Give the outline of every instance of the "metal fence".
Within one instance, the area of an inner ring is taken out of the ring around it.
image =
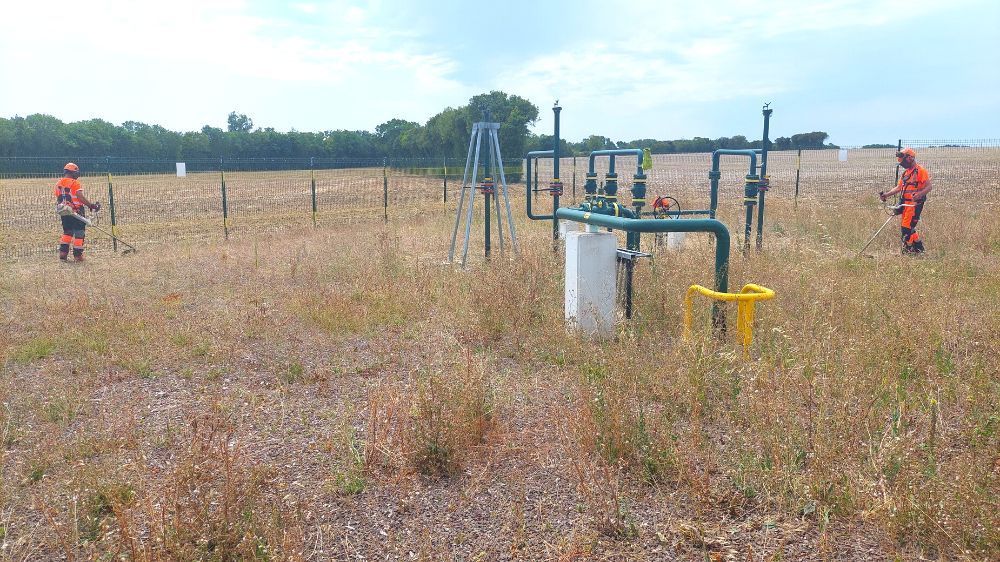
[[[408,159],[221,159],[185,161],[183,178],[178,175],[177,162],[126,158],[79,158],[85,194],[104,203],[101,226],[134,243],[158,243],[188,239],[221,240],[283,229],[320,227],[334,224],[384,222],[453,212],[460,190],[465,160],[438,158]],[[768,169],[772,187],[769,196],[794,200],[796,205],[823,203],[835,198],[840,206],[871,206],[878,192],[892,188],[896,177],[895,148],[852,148],[769,152]],[[0,158],[0,259],[51,253],[59,233],[53,207],[53,187],[67,158]],[[1000,193],[1000,139],[964,141],[944,140],[901,140],[896,144],[916,148],[919,162],[930,170],[935,184],[935,204],[958,204],[965,200],[994,201]],[[677,198],[683,208],[706,208],[711,154],[656,155],[648,177],[648,201],[662,194]],[[740,205],[748,166],[745,159],[723,158],[719,205]],[[561,180],[564,186],[563,204],[580,202],[589,161],[587,156],[561,158]],[[514,207],[522,208],[526,193],[522,178],[525,161],[509,160],[505,167]],[[635,157],[616,158],[622,201],[626,202],[637,162]],[[533,170],[535,185],[545,187],[552,178],[552,160],[539,160]],[[101,251],[118,249],[108,237],[93,235],[87,246]],[[594,162],[599,179],[607,172],[609,160],[601,157]],[[538,192],[531,194],[545,209],[547,194]]]

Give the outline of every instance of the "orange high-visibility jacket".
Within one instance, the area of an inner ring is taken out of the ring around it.
[[[78,180],[66,177],[60,179],[55,188],[55,194],[57,203],[68,201],[76,211],[80,209],[84,206],[78,198],[78,192],[82,189],[82,185]]]
[[[912,168],[904,171],[898,182],[898,186],[901,190],[901,196],[904,201],[913,201],[913,194],[918,191],[924,188],[930,179],[930,174],[925,168],[915,163]]]

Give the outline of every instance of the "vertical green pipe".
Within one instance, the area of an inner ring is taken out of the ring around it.
[[[383,157],[383,199],[384,217],[384,221],[387,225],[388,221],[388,192],[387,169],[387,159]]]
[[[709,173],[710,183],[710,195],[709,218],[714,220],[716,217],[716,212],[718,204],[718,197],[719,181],[721,177],[721,172],[719,169],[720,162],[717,156],[713,155],[712,164],[712,169]]]
[[[312,218],[313,226],[317,227],[317,213],[318,209],[317,204],[317,195],[316,182],[314,170],[314,157],[310,157],[311,192]]]
[[[224,223],[224,235],[226,240],[229,240],[228,225],[228,206],[227,193],[224,170],[224,162],[223,157],[220,157],[221,190],[222,202],[222,207]]]
[[[492,140],[491,138],[492,132],[489,128],[491,120],[491,116],[490,112],[487,108],[484,112],[484,119],[487,129],[485,130],[488,147],[484,163],[484,183],[488,184],[492,182],[492,172],[495,166],[493,158]],[[492,186],[484,190],[484,233],[485,243],[484,250],[486,259],[490,259],[491,249],[491,214],[492,194],[490,190]],[[480,146],[483,139],[480,135],[479,140]]]
[[[443,201],[446,205],[448,200],[447,183],[447,177],[448,173],[447,166],[447,159],[445,156],[443,159]]]
[[[632,232],[631,236],[627,236],[626,243],[627,249],[635,251],[640,251],[640,239],[641,233],[637,232]],[[637,218],[640,215],[636,215]]]
[[[767,160],[769,144],[769,120],[773,111],[766,104],[762,111],[764,118],[760,177],[762,181],[767,181]],[[761,251],[763,242],[763,227],[765,204],[765,198],[766,190],[760,190],[758,193],[758,198],[756,250]]]
[[[485,237],[484,253],[485,257],[489,260],[491,252],[491,231],[490,233],[491,225],[491,195],[489,191],[484,190],[484,200],[485,204],[484,209],[484,239]]]
[[[796,166],[796,179],[794,201],[794,208],[797,209],[797,202],[799,194],[800,175],[801,163],[801,158],[802,150],[798,149],[797,155]]]
[[[745,235],[744,240],[744,256],[748,256],[750,249],[750,240],[752,232],[753,212],[753,205],[752,203],[745,204],[746,210]]]
[[[553,108],[554,116],[554,135],[553,158],[553,182],[558,184],[558,189],[562,190],[560,176],[560,113],[562,108],[555,104]],[[554,246],[559,237],[558,220],[554,214],[559,207],[559,197],[558,192],[553,192],[553,212],[552,227]]]

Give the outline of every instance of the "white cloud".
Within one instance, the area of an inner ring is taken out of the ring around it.
[[[100,75],[100,91],[87,87],[44,92],[42,96],[24,89],[0,88],[0,105],[20,113],[47,112],[69,120],[98,116],[119,120],[139,118],[173,127],[198,128],[208,114],[224,119],[223,107],[265,106],[260,97],[264,91],[273,99],[282,90],[289,91],[289,98],[302,99],[302,90],[354,99],[359,90],[375,100],[406,91],[412,108],[421,106],[413,101],[426,99],[422,112],[429,114],[443,106],[440,97],[466,91],[452,76],[457,66],[444,53],[421,50],[401,38],[407,34],[382,33],[368,24],[365,9],[345,3],[297,4],[294,11],[304,16],[258,14],[244,0],[176,0],[170,3],[71,2],[17,3],[5,8],[7,21],[46,22],[47,32],[40,33],[37,24],[13,26],[0,37],[0,74],[7,80],[17,77],[23,83],[39,83],[54,75],[53,70],[69,66],[77,70],[73,79],[78,83]],[[330,118],[323,128],[334,128],[339,120],[352,127],[374,126],[356,119],[367,108],[317,101],[312,113],[344,111],[345,119]],[[271,120],[300,128],[320,128],[318,123],[303,123],[292,115],[306,113],[302,107],[282,107],[280,101],[267,109],[272,118],[256,118],[262,125]],[[146,117],[119,113],[138,109],[137,94],[147,104]],[[393,114],[392,106],[376,108],[383,114]],[[291,21],[287,17],[306,17],[305,22]],[[114,98],[130,98],[122,104]]]
[[[118,122],[134,118],[181,130],[221,124],[234,107],[251,115],[259,125],[285,129],[371,128],[393,116],[422,121],[447,106],[461,105],[471,95],[495,88],[523,96],[544,108],[557,97],[576,117],[564,121],[565,135],[604,134],[670,136],[666,119],[680,107],[721,107],[732,101],[802,96],[818,87],[822,63],[837,62],[837,52],[858,28],[884,28],[887,37],[902,33],[911,23],[932,14],[971,5],[972,0],[954,0],[946,5],[936,0],[825,0],[754,3],[731,0],[711,2],[633,0],[622,8],[581,0],[572,5],[574,29],[554,20],[557,37],[522,60],[504,66],[505,42],[532,43],[513,28],[485,47],[499,55],[488,70],[490,78],[471,78],[484,65],[470,53],[456,50],[454,37],[467,36],[480,16],[469,10],[468,20],[438,17],[434,10],[449,9],[429,4],[406,16],[405,5],[377,0],[307,0],[289,5],[245,0],[179,0],[169,3],[55,0],[47,2],[8,2],[4,7],[5,30],[0,36],[0,108],[9,113],[46,112],[64,119],[99,117]],[[669,120],[709,134],[694,115],[680,115]],[[543,109],[537,131],[550,131],[551,114]],[[53,87],[68,67],[73,88]]]
[[[814,39],[842,33],[846,44],[851,30],[860,27],[884,27],[893,33],[908,22],[932,12],[946,9],[941,3],[928,0],[834,0],[803,2],[797,0],[765,3],[732,1],[710,2],[631,2],[629,10],[605,10],[593,22],[595,30],[628,29],[626,34],[595,34],[590,30],[580,30],[575,40],[557,53],[542,53],[500,73],[494,87],[517,92],[537,101],[558,98],[597,118],[597,125],[610,125],[613,119],[626,117],[623,106],[633,113],[666,108],[678,103],[707,103],[756,97],[763,102],[800,88],[817,70],[809,64],[809,53],[797,51],[795,45],[810,42],[818,57],[831,57],[834,45]],[[551,129],[551,116],[543,111],[536,130],[547,132]],[[578,133],[594,133],[592,122],[581,128],[565,127],[568,136]]]

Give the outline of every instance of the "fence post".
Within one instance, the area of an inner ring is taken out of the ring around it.
[[[796,170],[795,192],[794,197],[794,208],[797,209],[797,202],[799,194],[800,177],[801,159],[802,150],[798,149],[797,153]]]
[[[310,157],[311,192],[312,220],[314,228],[317,226],[317,202],[316,183],[314,171],[314,157]]]
[[[899,174],[900,166],[898,162],[895,168],[895,173],[894,188],[896,183],[898,185],[899,178]],[[897,153],[902,150],[902,140],[898,138],[897,145]],[[903,196],[900,194],[900,198]]]
[[[107,163],[108,185],[108,203],[111,225],[113,251],[116,253],[118,252],[116,225],[116,213],[111,168],[110,156],[107,156]]]
[[[448,173],[447,168],[447,159],[445,156],[443,159],[443,202],[447,205],[447,177]]]
[[[221,191],[222,201],[222,207],[224,223],[224,235],[226,240],[229,240],[228,227],[228,208],[227,193],[224,170],[224,159],[220,156]]]
[[[384,217],[384,221],[387,225],[388,221],[388,193],[387,170],[387,158],[383,157],[383,199]]]

